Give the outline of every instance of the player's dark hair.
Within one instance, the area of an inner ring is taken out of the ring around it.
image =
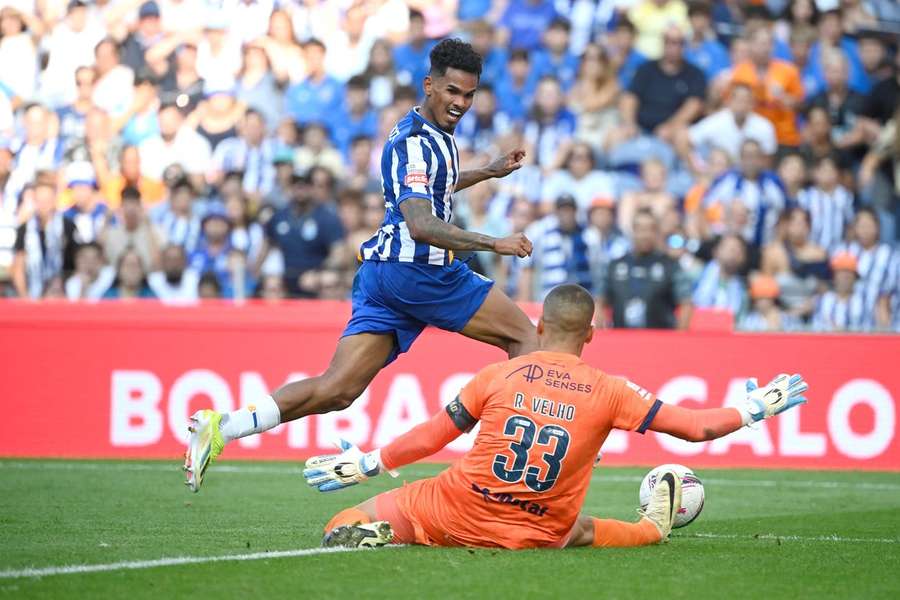
[[[470,44],[457,38],[447,38],[440,41],[430,52],[430,60],[431,64],[430,75],[444,76],[448,68],[460,70],[480,77],[482,70],[482,58]]]
[[[592,324],[595,305],[593,297],[585,288],[576,284],[563,284],[552,289],[544,300],[542,317],[548,334],[558,333],[564,335],[583,334],[589,330]]]

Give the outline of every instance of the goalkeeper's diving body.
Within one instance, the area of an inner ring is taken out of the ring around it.
[[[382,151],[381,170],[386,212],[381,228],[360,249],[361,265],[352,284],[352,315],[324,374],[288,384],[249,406],[223,415],[207,408],[191,416],[189,444],[185,457],[186,485],[198,492],[209,464],[221,453],[226,442],[273,428],[278,424],[311,415],[344,409],[354,402],[382,368],[407,351],[427,324],[497,346],[513,357],[536,349],[535,328],[523,311],[489,280],[473,272],[452,251],[490,251],[500,255],[524,257],[531,254],[533,244],[520,232],[501,239],[464,230],[452,224],[452,194],[489,178],[503,177],[521,167],[526,152],[515,148],[484,167],[461,171],[453,130],[473,103],[482,67],[482,59],[469,44],[453,39],[444,39],[430,53],[431,69],[423,84],[425,99],[421,106],[413,108],[393,129]]]
[[[681,502],[681,480],[672,470],[660,474],[651,499],[637,523],[580,515],[596,456],[611,429],[663,432],[690,441],[711,440],[805,402],[806,384],[800,375],[780,375],[762,389],[749,379],[745,401],[739,407],[695,410],[662,403],[650,393],[629,381],[608,375],[580,360],[583,346],[591,340],[594,303],[588,291],[570,283],[553,289],[545,300],[537,331],[540,350],[482,369],[443,410],[383,448],[365,454],[347,442],[341,442],[342,454],[310,458],[304,475],[308,483],[324,492],[338,490],[429,456],[481,422],[472,450],[438,475],[381,494],[335,515],[326,526],[323,546],[378,546],[390,543],[456,546],[519,548],[588,546],[621,547],[653,544],[666,540]]]

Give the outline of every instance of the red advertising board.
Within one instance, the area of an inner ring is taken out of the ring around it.
[[[176,307],[147,303],[84,304],[8,302],[0,305],[0,362],[6,371],[0,379],[0,456],[37,457],[171,458],[176,461],[183,450],[188,414],[211,405],[222,411],[248,404],[284,382],[319,373],[326,367],[350,309],[345,303],[314,302]],[[609,373],[626,376],[668,402],[694,407],[718,407],[739,401],[747,376],[768,379],[779,371],[803,373],[810,383],[809,404],[774,419],[712,442],[688,443],[659,434],[613,433],[603,448],[603,463],[645,465],[676,461],[696,467],[727,466],[900,470],[900,441],[896,432],[900,388],[900,337],[756,335],[715,332],[640,332],[602,331],[586,349],[585,360]],[[499,350],[452,333],[428,329],[410,351],[382,372],[352,408],[283,425],[272,432],[240,440],[226,448],[225,459],[296,459],[331,450],[331,441],[340,435],[367,448],[384,445],[437,410],[454,397],[471,375],[487,364],[505,358]],[[464,436],[433,458],[441,461],[458,457],[472,442]]]

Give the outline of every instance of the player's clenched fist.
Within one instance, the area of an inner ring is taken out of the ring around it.
[[[495,242],[494,250],[497,254],[504,255],[513,255],[522,258],[531,255],[533,246],[530,240],[522,233],[517,233],[507,237],[499,239]]]

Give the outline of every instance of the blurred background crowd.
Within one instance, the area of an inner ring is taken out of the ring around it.
[[[527,165],[507,178],[485,182],[454,196],[456,221],[465,228],[497,236],[525,230],[536,249],[527,261],[480,254],[463,258],[518,300],[538,301],[559,282],[579,282],[593,292],[602,308],[597,321],[618,327],[686,328],[692,318],[711,309],[731,312],[736,328],[754,331],[900,331],[900,2],[882,0],[0,0],[0,296],[81,299],[157,298],[166,302],[211,298],[348,298],[360,245],[376,231],[385,213],[380,174],[380,149],[396,122],[421,99],[430,50],[438,39],[451,35],[470,41],[485,59],[479,94],[455,132],[464,169],[516,146],[528,149]]]

